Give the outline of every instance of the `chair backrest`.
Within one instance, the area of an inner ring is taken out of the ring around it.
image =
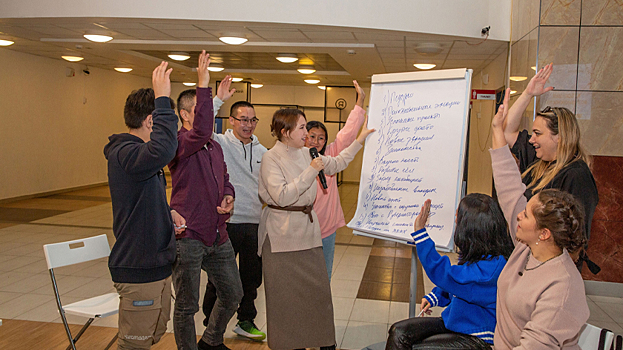
[[[69,241],[44,245],[43,247],[47,263],[49,269],[80,263],[106,257],[110,255],[110,248],[106,234],[102,235]]]
[[[579,347],[583,350],[609,350],[612,344],[614,336],[613,332],[609,330],[600,328],[589,324],[585,324],[580,333],[580,337],[578,341]]]

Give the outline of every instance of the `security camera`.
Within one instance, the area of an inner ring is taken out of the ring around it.
[[[85,69],[83,69],[83,73],[86,75],[89,75],[90,73],[91,72],[87,69],[89,68]]]
[[[490,27],[491,26],[488,26],[481,29],[481,36],[487,36],[489,35]]]

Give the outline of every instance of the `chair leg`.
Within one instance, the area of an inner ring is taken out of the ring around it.
[[[62,307],[62,302],[61,304],[60,296],[54,274],[53,269],[49,269],[49,271],[53,286],[53,288],[58,309],[60,315],[67,335],[69,340],[70,344],[67,349],[69,350],[71,349],[76,350],[75,343],[70,331],[68,323],[66,319],[65,313]]]
[[[104,350],[107,350],[114,344],[118,337],[118,334],[115,334],[115,335],[112,339],[108,344]]]
[[[89,327],[94,320],[94,318],[90,318],[81,329],[73,340],[73,349],[75,350],[75,344],[88,327]],[[67,347],[66,350],[72,350],[72,345],[71,345]]]

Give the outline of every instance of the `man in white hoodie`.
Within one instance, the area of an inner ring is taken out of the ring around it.
[[[258,122],[253,105],[245,101],[240,101],[232,104],[229,121],[233,128],[228,130],[223,134],[213,134],[213,138],[221,145],[230,176],[230,180],[236,191],[236,204],[232,215],[227,225],[227,231],[236,254],[239,254],[239,269],[244,295],[237,311],[238,322],[233,331],[239,335],[258,341],[265,340],[266,334],[260,331],[254,323],[257,312],[254,303],[257,296],[257,288],[262,284],[262,267],[261,258],[257,255],[258,247],[258,229],[262,206],[258,194],[258,179],[262,156],[267,150],[253,133]],[[211,312],[217,299],[216,290],[213,284],[208,281],[203,303],[203,311],[206,317],[204,324],[208,322]],[[214,105],[216,113],[222,104],[220,94],[227,99],[234,93],[228,89],[231,83],[230,79],[226,78],[219,87],[219,99],[215,98]],[[224,93],[220,93],[222,88]]]

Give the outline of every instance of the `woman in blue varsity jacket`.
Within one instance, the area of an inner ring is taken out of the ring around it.
[[[413,238],[417,247],[417,253],[423,267],[430,279],[436,286],[422,301],[421,307],[422,313],[431,314],[430,307],[439,306],[446,307],[441,317],[417,317],[397,322],[390,329],[386,350],[447,349],[491,349],[496,322],[496,306],[497,280],[513,249],[513,245],[508,234],[508,227],[498,202],[489,196],[482,194],[470,194],[462,199],[457,210],[454,242],[459,252],[459,265],[452,265],[448,257],[440,255],[435,249],[435,244],[426,231],[425,226],[429,216],[431,200],[427,200],[422,207],[421,212],[415,220]]]

